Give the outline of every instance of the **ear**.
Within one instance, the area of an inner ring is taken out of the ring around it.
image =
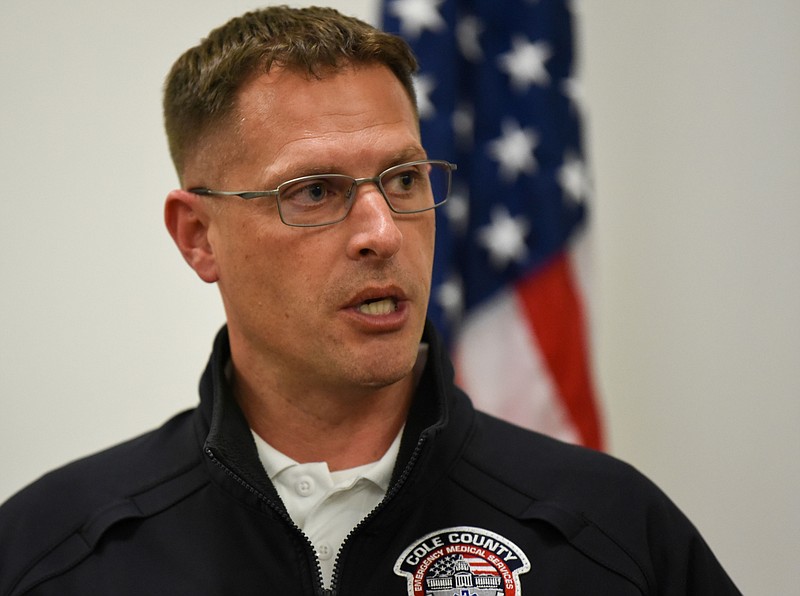
[[[213,247],[209,239],[210,214],[207,206],[201,197],[188,191],[179,189],[171,191],[166,198],[164,215],[166,226],[175,243],[186,261],[203,281],[214,284],[219,279]]]

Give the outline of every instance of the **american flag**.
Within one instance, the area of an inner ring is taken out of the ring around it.
[[[467,556],[456,554],[446,556],[438,560],[431,566],[430,573],[432,577],[445,577],[452,576],[456,569],[456,564],[462,560],[468,563],[470,570],[473,574],[481,574],[498,575],[497,569],[490,563],[479,557]]]
[[[457,162],[453,195],[437,215],[437,250],[429,315],[451,344],[460,382],[480,408],[567,441],[602,448],[602,431],[591,378],[581,292],[574,273],[572,247],[586,220],[591,188],[583,158],[577,87],[573,72],[573,17],[567,0],[385,0],[382,8],[385,30],[402,35],[413,48],[421,65],[415,81],[419,104],[423,143],[431,157]]]

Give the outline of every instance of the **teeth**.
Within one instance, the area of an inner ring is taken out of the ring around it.
[[[390,298],[380,300],[359,305],[359,311],[365,314],[372,315],[384,315],[396,311],[396,303],[394,299]]]

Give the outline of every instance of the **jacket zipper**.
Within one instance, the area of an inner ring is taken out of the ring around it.
[[[410,474],[412,469],[422,450],[424,444],[427,438],[427,432],[423,431],[411,456],[401,475],[378,505],[351,530],[345,538],[337,554],[332,573],[331,586],[330,590],[323,589],[322,595],[327,596],[335,596],[337,592],[340,566],[341,561],[352,536],[369,520],[379,513],[386,505],[397,494],[404,484]]]
[[[208,457],[227,474],[242,486],[262,500],[284,520],[292,528],[301,536],[307,547],[307,552],[312,553],[313,557],[314,566],[316,570],[316,592],[321,596],[334,596],[336,591],[325,589],[324,586],[321,567],[312,543],[306,535],[295,523],[284,507],[280,506],[250,485],[219,460],[214,454],[210,448],[206,447],[205,452]]]
[[[285,508],[278,505],[246,482],[218,459],[210,448],[205,448],[206,455],[238,483],[261,499],[301,536],[307,547],[307,552],[311,552],[316,570],[316,581],[317,593],[321,596],[336,596],[340,564],[351,538],[357,530],[384,508],[389,501],[396,495],[405,483],[421,452],[427,437],[427,432],[423,431],[408,462],[400,476],[378,505],[348,533],[339,550],[333,568],[330,589],[325,588],[320,564],[313,545],[310,540],[291,518]]]

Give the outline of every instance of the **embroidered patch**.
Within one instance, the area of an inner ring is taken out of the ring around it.
[[[522,594],[518,576],[530,570],[530,563],[520,548],[510,541],[499,535],[484,529],[473,527],[454,527],[436,531],[422,538],[404,551],[395,564],[394,571],[398,576],[406,576],[409,596],[518,596]]]

